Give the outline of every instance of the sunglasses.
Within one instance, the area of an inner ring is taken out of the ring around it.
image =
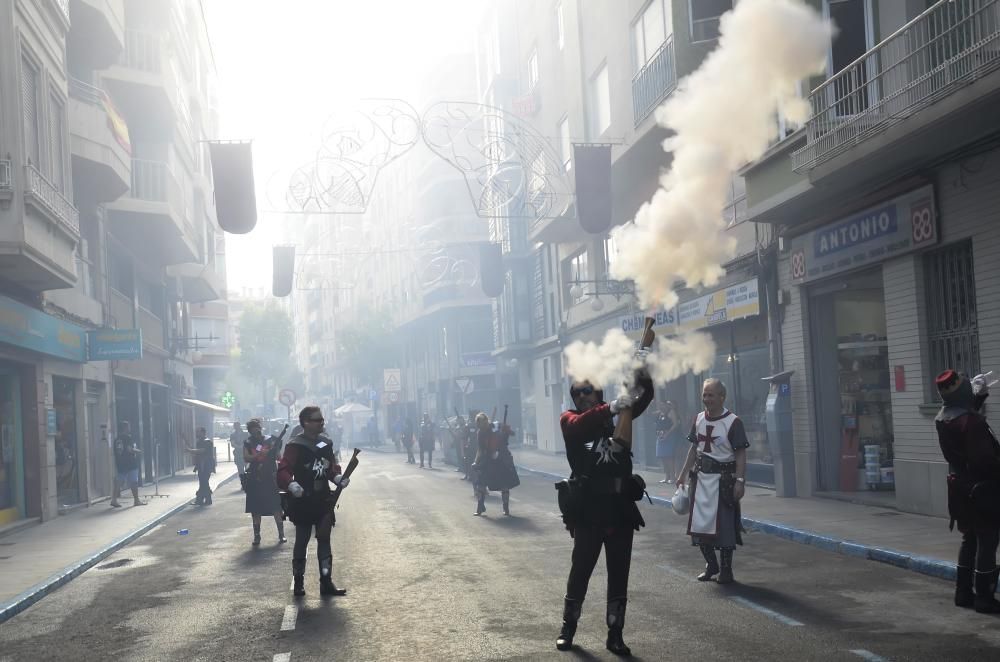
[[[571,390],[571,395],[589,395],[593,394],[595,390],[593,386],[587,386],[585,387]]]
[[[319,423],[324,423],[326,419],[322,418],[311,418],[306,420],[308,421],[306,422]]]

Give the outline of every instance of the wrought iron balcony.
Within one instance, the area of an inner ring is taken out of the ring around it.
[[[6,159],[0,159],[0,199],[5,195],[9,197],[12,193],[13,189],[13,177],[11,161]]]
[[[1000,67],[1000,0],[940,0],[932,6],[815,89],[810,96],[812,116],[807,123],[807,145],[793,153],[794,170],[805,172],[833,158],[943,98],[965,85]]]
[[[632,79],[632,94],[634,118],[634,123],[637,127],[676,86],[677,82],[676,65],[673,36],[671,34],[637,74]]]
[[[125,30],[125,48],[122,52],[120,62],[123,66],[151,73],[160,73],[162,69],[162,59],[161,38],[159,34],[135,30]]]
[[[32,165],[26,165],[25,170],[25,182],[26,186],[25,195],[45,209],[67,229],[71,231],[72,235],[78,238],[80,234],[79,217],[79,212],[45,176]]]

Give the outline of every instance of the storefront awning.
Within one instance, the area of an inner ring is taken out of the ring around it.
[[[195,399],[182,398],[181,401],[188,404],[215,412],[230,414],[231,410],[221,406],[216,405]]]

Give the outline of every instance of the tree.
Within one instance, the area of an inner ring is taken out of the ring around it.
[[[294,336],[291,321],[285,311],[274,302],[269,302],[262,306],[249,307],[242,315],[239,325],[239,370],[246,378],[260,384],[263,404],[270,403],[271,397],[267,392],[268,380],[278,382],[294,377],[298,372],[294,359]]]
[[[380,383],[383,369],[398,366],[398,351],[394,336],[395,329],[389,314],[363,305],[357,312],[357,316],[337,330],[338,360],[344,365],[362,382],[374,387]]]

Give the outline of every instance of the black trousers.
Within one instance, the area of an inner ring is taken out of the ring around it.
[[[609,533],[604,528],[584,527],[575,529],[571,568],[567,585],[566,599],[581,601],[585,599],[590,579],[603,546],[604,547],[608,578],[607,601],[627,598],[627,594],[634,530],[631,526],[625,525],[614,529]]]
[[[210,502],[212,493],[209,482],[210,472],[198,472],[199,486],[196,496],[196,501],[205,503]]]
[[[996,567],[996,559],[998,544],[1000,540],[1000,529],[993,527],[982,527],[967,530],[963,535],[959,553],[958,566],[973,568],[980,573],[993,571]]]
[[[315,525],[317,545],[317,557],[321,561],[332,557],[331,538],[332,518],[328,513],[317,525],[309,524],[295,524],[295,530],[296,534],[293,551],[293,560],[300,560],[304,562],[306,558],[309,541]]]

